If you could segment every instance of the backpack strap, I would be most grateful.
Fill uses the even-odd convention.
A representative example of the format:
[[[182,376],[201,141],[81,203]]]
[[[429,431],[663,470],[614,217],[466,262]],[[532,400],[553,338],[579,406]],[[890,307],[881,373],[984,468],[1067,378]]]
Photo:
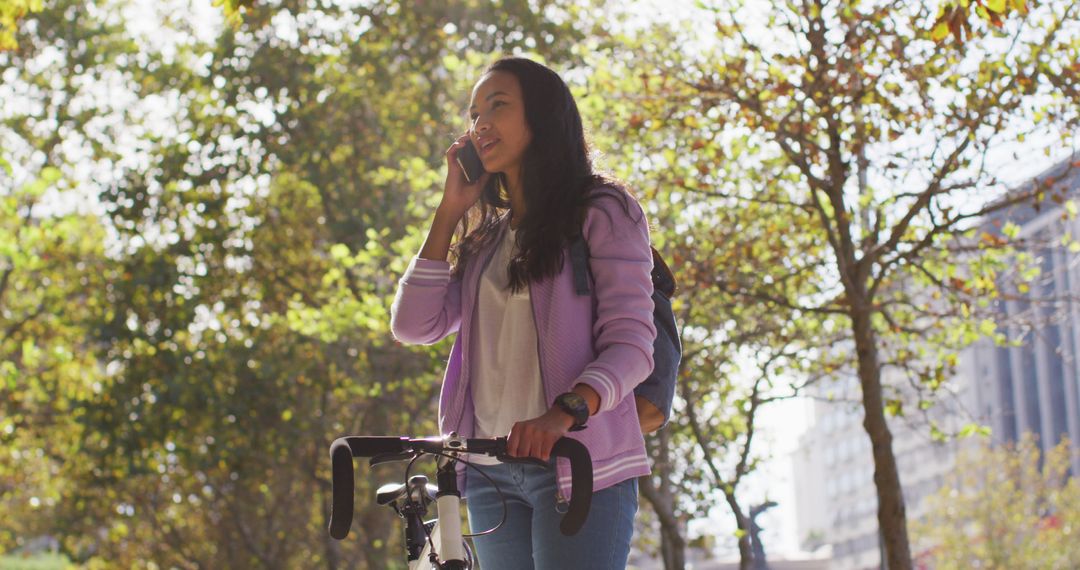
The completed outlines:
[[[570,253],[575,289],[575,293],[580,296],[586,296],[591,294],[588,246],[583,236],[579,236],[570,246]],[[653,268],[651,276],[655,291],[660,293],[669,299],[674,295],[677,289],[677,283],[673,274],[661,255],[655,248],[651,247],[653,262]]]
[[[655,248],[651,248],[653,260],[653,269],[651,275],[655,291],[663,294],[666,298],[671,299],[677,290],[677,283],[674,275],[664,260],[662,256]]]
[[[589,281],[589,268],[588,264],[589,254],[588,247],[583,236],[579,236],[570,246],[570,255],[576,294],[580,296],[587,296],[591,294],[591,289]]]

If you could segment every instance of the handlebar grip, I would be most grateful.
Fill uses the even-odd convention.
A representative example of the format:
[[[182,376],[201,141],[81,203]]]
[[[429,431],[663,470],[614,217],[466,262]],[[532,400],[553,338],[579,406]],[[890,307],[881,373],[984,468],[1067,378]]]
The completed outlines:
[[[348,535],[353,517],[354,492],[353,450],[349,444],[349,438],[339,438],[332,443],[330,450],[332,466],[332,505],[329,526],[329,532],[332,537],[338,540],[342,540]]]
[[[579,441],[564,437],[554,444],[551,452],[552,456],[561,456],[567,458],[570,462],[571,467],[572,487],[569,507],[560,524],[560,530],[566,536],[572,536],[580,530],[586,521],[590,510],[593,487],[593,475],[591,457],[586,447]]]
[[[336,439],[332,444],[330,450],[332,466],[332,507],[329,528],[330,535],[339,541],[348,535],[353,517],[354,499],[354,474],[352,461],[354,457],[370,457],[390,453],[399,453],[406,450],[409,442],[408,438],[391,436],[349,436]]]
[[[330,450],[332,466],[332,507],[329,528],[330,535],[339,541],[348,535],[353,517],[354,499],[354,474],[352,461],[354,457],[372,457],[383,454],[400,453],[408,449],[409,438],[397,436],[349,436],[336,439],[332,444]]]
[[[409,438],[397,436],[349,436],[337,439],[336,441],[345,441],[350,448],[352,457],[372,457],[383,454],[396,453],[400,453],[406,451],[410,442]]]

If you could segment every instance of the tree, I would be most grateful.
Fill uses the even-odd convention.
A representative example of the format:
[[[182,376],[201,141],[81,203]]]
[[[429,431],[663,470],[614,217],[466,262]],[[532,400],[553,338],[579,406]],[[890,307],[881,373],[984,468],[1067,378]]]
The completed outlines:
[[[1080,566],[1080,545],[1075,538],[1075,530],[1080,524],[1080,481],[1069,474],[1070,452],[1068,440],[1063,441],[1043,455],[1037,441],[1029,435],[1016,442],[993,448],[986,439],[965,449],[942,488],[930,499],[928,515],[913,525],[914,544],[918,547],[918,560],[936,568],[1070,568]]]
[[[748,303],[728,286],[717,287],[716,268],[758,259],[756,279],[773,279],[801,295],[814,294],[813,275],[793,273],[783,260],[817,252],[824,246],[809,236],[791,234],[786,242],[765,243],[758,237],[791,222],[768,209],[769,202],[749,197],[740,204],[742,210],[730,210],[707,201],[708,192],[702,189],[699,195],[686,191],[685,182],[701,175],[701,166],[681,160],[679,156],[713,152],[695,130],[700,119],[673,108],[667,92],[651,74],[654,58],[684,57],[666,47],[685,43],[678,28],[657,24],[643,32],[619,31],[624,21],[580,47],[591,75],[576,95],[596,146],[602,151],[602,165],[628,182],[644,201],[653,225],[652,239],[676,272],[679,288],[673,303],[682,328],[684,352],[675,411],[671,425],[647,441],[654,464],[653,476],[640,480],[643,497],[656,514],[661,536],[659,549],[667,569],[685,567],[686,520],[707,515],[716,507],[729,510],[736,525],[735,537],[742,568],[754,565],[750,518],[741,487],[769,452],[754,444],[760,410],[773,401],[796,396],[825,370],[835,367],[827,351],[839,338],[812,319],[792,319],[764,303]],[[673,58],[664,65],[678,66]]]
[[[626,147],[642,151],[637,180],[649,180],[672,200],[686,204],[680,217],[664,218],[672,240],[695,250],[674,268],[677,275],[709,273],[713,286],[740,300],[740,306],[761,305],[783,323],[799,323],[808,334],[780,340],[796,340],[810,376],[851,372],[860,379],[866,433],[871,442],[886,563],[890,569],[911,568],[904,503],[886,415],[904,412],[897,381],[918,387],[920,407],[929,406],[956,364],[956,351],[983,335],[1006,341],[989,318],[990,299],[998,294],[1021,295],[1030,271],[1004,262],[1018,242],[1006,223],[999,234],[978,227],[989,214],[1047,199],[1066,201],[1063,190],[1046,179],[1008,193],[987,154],[1039,130],[1067,144],[1078,123],[1078,35],[1076,2],[1046,2],[963,44],[937,44],[931,39],[936,13],[921,3],[807,1],[761,4],[717,3],[697,23],[697,34],[708,24],[715,32],[714,42],[696,42],[693,51],[667,48],[691,41],[677,31],[651,27],[634,45],[646,46],[631,56],[619,48],[622,37],[602,45],[635,71],[614,76],[639,78],[635,84],[624,83],[607,123]],[[759,321],[734,319],[726,338],[737,341],[759,326]]]
[[[100,390],[77,399],[79,438],[69,454],[86,460],[64,476],[62,503],[71,507],[45,519],[32,531],[59,534],[65,552],[84,565],[203,567],[393,567],[400,539],[389,514],[368,509],[378,474],[360,480],[354,540],[337,544],[324,531],[329,502],[328,444],[343,433],[433,433],[434,403],[446,346],[413,349],[391,342],[387,313],[396,278],[415,251],[437,193],[445,148],[459,127],[468,89],[492,53],[532,50],[541,57],[564,58],[576,35],[577,7],[510,2],[495,12],[474,1],[414,11],[408,3],[372,2],[349,8],[330,3],[282,2],[253,5],[234,27],[213,27],[210,42],[199,42],[198,23],[175,15],[161,19],[161,38],[138,36],[124,23],[118,3],[84,4],[56,1],[20,21],[17,50],[0,56],[5,83],[28,104],[4,108],[4,136],[13,141],[10,162],[29,172],[51,165],[80,191],[90,190],[101,207],[114,274],[93,267],[105,296],[87,335],[94,344],[81,355],[104,370]]]
[[[85,432],[79,423],[80,403],[102,387],[103,375],[93,356],[92,332],[95,315],[104,308],[103,282],[114,272],[104,254],[104,228],[91,214],[50,212],[46,195],[56,190],[61,174],[56,168],[46,168],[39,177],[0,197],[0,420],[0,507],[6,515],[0,523],[0,551],[25,544],[26,539],[54,531],[47,522],[64,512],[71,474],[81,471],[86,462],[77,451]],[[13,181],[10,167],[0,177],[4,184]]]

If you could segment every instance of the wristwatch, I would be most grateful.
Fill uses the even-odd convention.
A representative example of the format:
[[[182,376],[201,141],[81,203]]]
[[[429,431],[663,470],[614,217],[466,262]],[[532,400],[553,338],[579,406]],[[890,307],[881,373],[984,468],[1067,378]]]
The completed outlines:
[[[579,431],[585,429],[590,413],[589,407],[584,397],[574,392],[567,392],[556,397],[553,404],[558,407],[573,418],[573,424],[568,431]]]

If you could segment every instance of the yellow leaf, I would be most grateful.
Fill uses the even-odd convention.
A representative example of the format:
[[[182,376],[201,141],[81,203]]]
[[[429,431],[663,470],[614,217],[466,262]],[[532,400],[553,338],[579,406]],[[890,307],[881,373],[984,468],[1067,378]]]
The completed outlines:
[[[931,34],[931,39],[935,41],[940,41],[946,38],[949,32],[947,24],[944,22],[940,22],[932,29]]]

